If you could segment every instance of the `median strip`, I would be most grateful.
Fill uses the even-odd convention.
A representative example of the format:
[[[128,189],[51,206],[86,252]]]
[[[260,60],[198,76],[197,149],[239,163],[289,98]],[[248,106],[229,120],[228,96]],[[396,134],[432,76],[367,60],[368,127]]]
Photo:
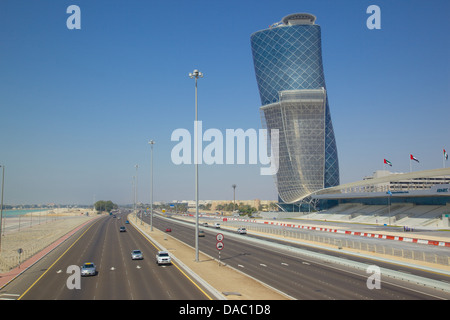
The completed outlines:
[[[195,249],[167,234],[155,228],[151,232],[148,224],[141,225],[134,224],[135,217],[130,216],[128,220],[139,230],[158,246],[167,250],[175,260],[189,275],[203,286],[208,287],[216,299],[249,300],[286,300],[292,298],[242,273],[237,271],[230,267],[219,263],[211,257],[201,252],[199,256],[199,262],[195,262]],[[240,295],[225,296],[222,292],[239,292]]]

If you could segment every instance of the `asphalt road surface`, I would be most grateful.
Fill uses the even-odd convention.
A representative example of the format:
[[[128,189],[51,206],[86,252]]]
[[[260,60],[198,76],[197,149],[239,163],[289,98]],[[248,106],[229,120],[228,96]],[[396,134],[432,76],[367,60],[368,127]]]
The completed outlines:
[[[450,299],[449,294],[413,285],[398,283],[382,277],[381,289],[369,289],[367,285],[368,275],[349,268],[337,267],[328,263],[310,258],[286,254],[273,249],[254,245],[245,240],[251,235],[242,235],[241,239],[227,237],[225,230],[219,230],[209,227],[204,229],[206,236],[199,239],[199,246],[200,250],[218,259],[218,251],[215,246],[217,241],[215,235],[220,232],[225,234],[224,247],[221,253],[221,261],[297,299],[347,299],[352,300],[375,299],[382,300],[391,299],[398,300],[405,299],[409,300],[418,299],[422,300],[429,299]],[[162,231],[168,227],[172,229],[171,235],[194,247],[194,226],[189,226],[155,216],[153,220],[154,226]],[[438,275],[441,280],[448,281],[450,277]],[[418,271],[411,269],[406,271],[410,273]],[[371,263],[379,265],[379,261]]]
[[[196,284],[178,269],[177,265],[157,266],[155,257],[158,249],[130,224],[125,224],[126,216],[122,215],[121,219],[110,216],[100,218],[74,236],[57,250],[35,265],[3,289],[0,295],[26,300],[50,300],[54,299],[59,300],[108,300],[115,299],[128,300],[132,299],[185,300],[202,300],[209,299],[208,295]],[[96,264],[98,272],[95,276],[81,277],[80,288],[68,289],[67,279],[76,273],[67,272],[69,266],[80,266],[86,262],[92,262]],[[131,252],[134,248],[142,251],[144,255],[144,260],[131,260]],[[119,232],[119,226],[126,226],[126,232]],[[71,280],[72,285],[77,282]]]

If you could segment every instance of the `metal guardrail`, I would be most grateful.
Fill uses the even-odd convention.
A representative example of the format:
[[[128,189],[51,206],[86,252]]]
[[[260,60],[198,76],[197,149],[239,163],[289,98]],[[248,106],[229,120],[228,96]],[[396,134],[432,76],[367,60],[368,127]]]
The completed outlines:
[[[365,271],[371,266],[369,264],[357,262],[350,259],[346,259],[298,248],[251,237],[245,237],[246,241],[263,247],[269,247],[274,248],[278,251],[282,251],[291,254],[303,256],[321,260],[325,262],[331,263],[337,266],[343,266]],[[390,278],[405,281],[409,283],[413,283],[432,288],[446,292],[450,292],[450,285],[444,282],[410,274],[385,268],[380,268],[382,274]],[[236,232],[228,231],[228,227],[237,227],[236,224],[230,224],[225,222],[221,222],[221,226],[225,226],[224,230],[220,231],[226,233],[228,237],[242,238],[242,235],[238,235]],[[245,226],[247,229],[256,231],[257,226],[252,227]],[[177,219],[177,222],[183,224],[190,225],[189,223]],[[283,232],[290,232],[286,230],[275,228],[274,229]],[[329,238],[325,236],[315,236],[318,237],[322,237],[322,239]],[[171,219],[169,218],[163,217],[163,219]],[[262,225],[258,228],[264,228]]]
[[[324,235],[318,235],[306,232],[302,232],[299,230],[294,231],[282,228],[277,228],[254,225],[256,226],[246,225],[246,228],[253,231],[266,233],[295,239],[299,239],[314,242],[327,244],[339,248],[348,248],[368,252],[372,252],[390,256],[398,257],[410,260],[422,261],[434,264],[449,266],[450,264],[450,257],[416,250],[395,248],[391,246],[376,244],[370,244],[356,240],[342,239],[338,239]]]

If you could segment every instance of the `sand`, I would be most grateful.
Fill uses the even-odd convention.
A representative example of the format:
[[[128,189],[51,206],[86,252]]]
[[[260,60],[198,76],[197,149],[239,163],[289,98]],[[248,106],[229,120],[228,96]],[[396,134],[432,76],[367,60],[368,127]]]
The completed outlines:
[[[43,212],[35,212],[17,217],[11,217],[3,219],[0,253],[0,273],[6,272],[16,267],[22,262],[29,258],[72,230],[83,223],[97,216],[90,211],[85,209],[55,209]],[[90,215],[85,215],[87,211]]]

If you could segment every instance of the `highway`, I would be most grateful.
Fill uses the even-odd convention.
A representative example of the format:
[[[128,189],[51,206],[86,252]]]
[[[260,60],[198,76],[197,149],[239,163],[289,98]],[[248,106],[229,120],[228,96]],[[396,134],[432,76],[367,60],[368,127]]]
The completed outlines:
[[[126,215],[117,215],[117,219],[110,216],[99,218],[88,227],[72,237],[70,241],[28,270],[18,279],[13,281],[0,292],[0,296],[5,294],[23,300],[134,300],[156,299],[161,300],[209,300],[209,296],[174,264],[166,266],[157,266],[155,256],[158,249],[130,224],[125,224]],[[70,265],[79,266],[86,262],[93,262],[97,265],[98,274],[90,277],[81,277],[81,288],[68,289],[67,280],[73,274],[66,271]],[[144,260],[131,260],[131,252],[134,248],[142,251],[144,255]],[[119,226],[126,226],[126,232],[119,232]]]
[[[364,244],[364,247],[384,246],[398,250],[404,250],[413,251],[420,253],[434,254],[446,258],[450,257],[450,251],[448,247],[422,244],[410,242],[381,239],[373,237],[365,237],[333,232],[328,232],[289,227],[284,227],[277,225],[256,223],[248,221],[236,221],[230,220],[226,222],[226,226],[233,226],[237,229],[239,227],[246,227],[252,230],[258,230],[269,233],[277,233],[276,230],[281,234],[285,234],[294,237],[302,238],[300,235],[310,235],[329,239],[332,243],[339,242],[345,244],[347,241]],[[350,231],[357,231],[372,234],[376,234],[380,231],[395,231],[401,234],[405,237],[416,238],[421,238],[421,234],[430,234],[449,233],[444,231],[423,232],[403,232],[402,227],[390,227],[367,225],[361,225],[340,223],[339,225]],[[325,228],[334,229],[322,221],[317,221],[317,224],[321,225]],[[292,221],[277,220],[277,222],[291,224]],[[298,223],[303,224],[304,220]]]
[[[125,224],[126,215],[122,214],[120,219],[107,216],[99,218],[78,232],[68,240],[5,287],[0,292],[0,298],[27,300],[203,300],[211,299],[208,293],[181,271],[176,264],[168,266],[156,266],[155,257],[158,249],[146,238],[130,224]],[[221,252],[221,261],[232,267],[257,279],[295,299],[304,300],[409,300],[450,299],[448,293],[382,277],[381,289],[368,289],[367,284],[368,275],[362,271],[332,264],[313,257],[284,252],[265,245],[256,245],[248,241],[253,236],[249,234],[233,238],[227,229],[202,228],[207,235],[199,240],[200,250],[218,259],[215,236],[219,231],[225,235],[224,248]],[[172,229],[170,235],[194,247],[194,226],[154,215],[154,228],[164,230],[168,227]],[[70,266],[80,266],[86,262],[95,262],[99,274],[91,277],[81,277],[81,289],[68,289],[67,281],[71,274],[66,272]],[[449,276],[402,268],[402,272],[415,273],[448,283]],[[131,260],[131,251],[135,249],[140,249],[144,255],[144,260]],[[126,226],[126,232],[119,232],[120,226]],[[382,267],[399,268],[401,267],[387,264]],[[321,251],[299,245],[303,249]],[[371,262],[381,266],[380,262]],[[148,223],[150,217],[145,217]],[[320,253],[330,253],[324,250]]]
[[[447,256],[449,255],[449,248],[444,247],[416,244],[404,242],[386,240],[373,238],[357,237],[349,235],[342,235],[334,233],[326,233],[318,231],[297,229],[292,228],[292,230],[289,230],[292,234],[297,233],[310,234],[332,238],[345,239],[345,238],[356,241],[363,242],[367,244],[374,244],[392,247],[396,247],[400,249],[408,249],[423,252],[430,252]],[[375,263],[380,266],[416,275],[441,281],[450,281],[449,277],[439,273],[435,273],[419,269],[420,268],[410,268],[399,264],[395,265],[378,261]],[[291,246],[301,248],[308,248],[308,250],[344,258],[349,257],[345,252],[337,252],[324,249],[308,247],[292,243]],[[252,235],[252,237],[266,240],[274,243],[285,244],[283,237],[273,237],[269,238],[256,235]],[[226,226],[234,226],[234,229],[241,227],[251,228],[255,224],[244,222],[227,222]],[[369,260],[362,257],[354,256],[353,255],[352,260],[364,263],[374,263],[374,260]],[[283,227],[268,224],[267,229],[273,229],[283,230]],[[270,230],[269,234],[274,231]],[[366,251],[369,255],[370,251]]]
[[[318,259],[287,254],[268,247],[256,246],[245,240],[251,235],[242,235],[241,239],[233,237],[228,237],[225,229],[220,231],[213,228],[202,228],[206,234],[205,238],[200,238],[199,243],[200,250],[218,259],[218,252],[215,246],[216,242],[215,235],[219,232],[225,234],[224,248],[221,252],[221,261],[287,294],[296,299],[305,299],[322,300],[326,299],[355,300],[373,299],[380,300],[392,299],[397,300],[405,300],[450,299],[450,294],[381,277],[381,289],[368,289],[367,284],[368,275],[364,272],[359,272],[354,269],[336,266]],[[155,215],[153,221],[155,227],[164,230],[168,227],[172,228],[171,235],[194,247],[193,226],[178,223],[172,220],[162,219]],[[429,274],[444,281],[450,280],[448,276]],[[416,269],[402,270],[409,273],[418,272]],[[400,269],[399,266],[388,265],[392,267]],[[371,264],[381,265],[378,261]]]

